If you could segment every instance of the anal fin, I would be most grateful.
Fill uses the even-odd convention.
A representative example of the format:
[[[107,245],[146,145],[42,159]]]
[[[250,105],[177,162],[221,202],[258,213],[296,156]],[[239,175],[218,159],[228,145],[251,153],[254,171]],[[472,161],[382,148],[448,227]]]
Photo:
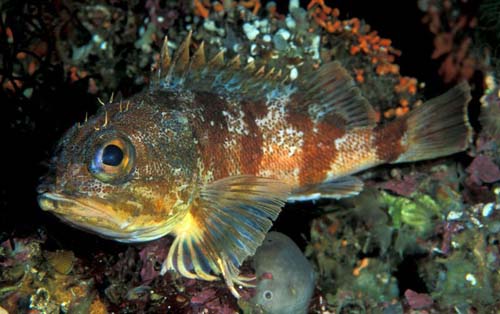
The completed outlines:
[[[357,195],[362,191],[364,184],[361,180],[353,176],[346,176],[326,182],[325,182],[304,187],[294,190],[288,200],[288,202],[304,201],[315,200],[323,198],[338,199]]]

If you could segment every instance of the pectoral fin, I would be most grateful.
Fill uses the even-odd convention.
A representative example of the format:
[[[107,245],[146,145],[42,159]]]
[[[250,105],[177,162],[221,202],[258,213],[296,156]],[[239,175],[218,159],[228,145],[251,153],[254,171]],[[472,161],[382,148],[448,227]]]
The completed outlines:
[[[362,191],[364,184],[360,179],[352,176],[347,176],[330,181],[304,187],[293,191],[288,200],[289,202],[314,200],[322,198],[330,198],[337,199],[357,195]]]
[[[235,283],[247,286],[250,279],[239,276],[239,267],[247,257],[253,255],[272,225],[272,221],[276,219],[290,192],[287,185],[275,180],[250,176],[236,176],[218,180],[208,185],[201,190],[199,197],[193,204],[181,223],[173,230],[176,236],[162,269],[162,274],[171,269],[176,270],[182,275],[189,278],[208,280],[218,280],[217,275],[222,274],[229,288],[235,296],[239,296],[234,286]]]

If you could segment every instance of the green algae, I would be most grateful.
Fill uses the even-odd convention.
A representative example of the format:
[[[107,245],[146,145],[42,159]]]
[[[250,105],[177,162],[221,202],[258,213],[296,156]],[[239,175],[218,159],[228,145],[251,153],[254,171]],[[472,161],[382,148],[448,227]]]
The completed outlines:
[[[434,224],[435,218],[442,214],[442,208],[431,196],[418,193],[411,198],[399,196],[394,196],[386,192],[381,192],[380,198],[384,205],[388,207],[388,212],[392,219],[392,224],[396,229],[400,229],[405,224],[415,228],[419,233],[424,234],[430,231]]]

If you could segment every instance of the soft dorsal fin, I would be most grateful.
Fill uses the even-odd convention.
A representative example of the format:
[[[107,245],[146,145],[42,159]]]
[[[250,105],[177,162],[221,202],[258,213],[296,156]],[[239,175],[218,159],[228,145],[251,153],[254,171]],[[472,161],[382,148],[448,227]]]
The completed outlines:
[[[162,269],[161,274],[170,269],[175,270],[185,277],[207,280],[214,280],[218,279],[217,275],[222,275],[228,287],[234,295],[239,296],[233,284],[250,286],[247,282],[254,279],[239,276],[239,267],[246,258],[254,254],[257,248],[262,242],[272,223],[276,219],[290,192],[290,188],[285,184],[276,180],[245,175],[222,178],[210,183],[202,189],[199,196],[193,203],[189,211],[179,224],[174,229],[175,238]]]
[[[308,112],[315,121],[329,121],[347,129],[358,127],[374,126],[376,123],[375,112],[365,97],[361,96],[361,92],[345,68],[343,68],[339,62],[333,61],[322,65],[319,69],[302,76],[296,81],[299,88],[299,92],[304,101],[298,103],[302,110],[307,110]]]

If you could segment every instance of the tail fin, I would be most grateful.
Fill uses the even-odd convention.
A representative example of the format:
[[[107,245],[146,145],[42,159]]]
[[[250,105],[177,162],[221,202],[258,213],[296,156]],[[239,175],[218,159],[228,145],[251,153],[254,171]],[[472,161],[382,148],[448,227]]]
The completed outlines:
[[[462,151],[468,147],[472,140],[472,129],[468,120],[467,109],[468,104],[471,99],[470,88],[467,82],[463,82],[442,95],[432,99],[426,102],[414,110],[406,117],[407,121],[406,145],[407,150],[398,157],[393,163],[407,162],[430,159],[448,155]]]

